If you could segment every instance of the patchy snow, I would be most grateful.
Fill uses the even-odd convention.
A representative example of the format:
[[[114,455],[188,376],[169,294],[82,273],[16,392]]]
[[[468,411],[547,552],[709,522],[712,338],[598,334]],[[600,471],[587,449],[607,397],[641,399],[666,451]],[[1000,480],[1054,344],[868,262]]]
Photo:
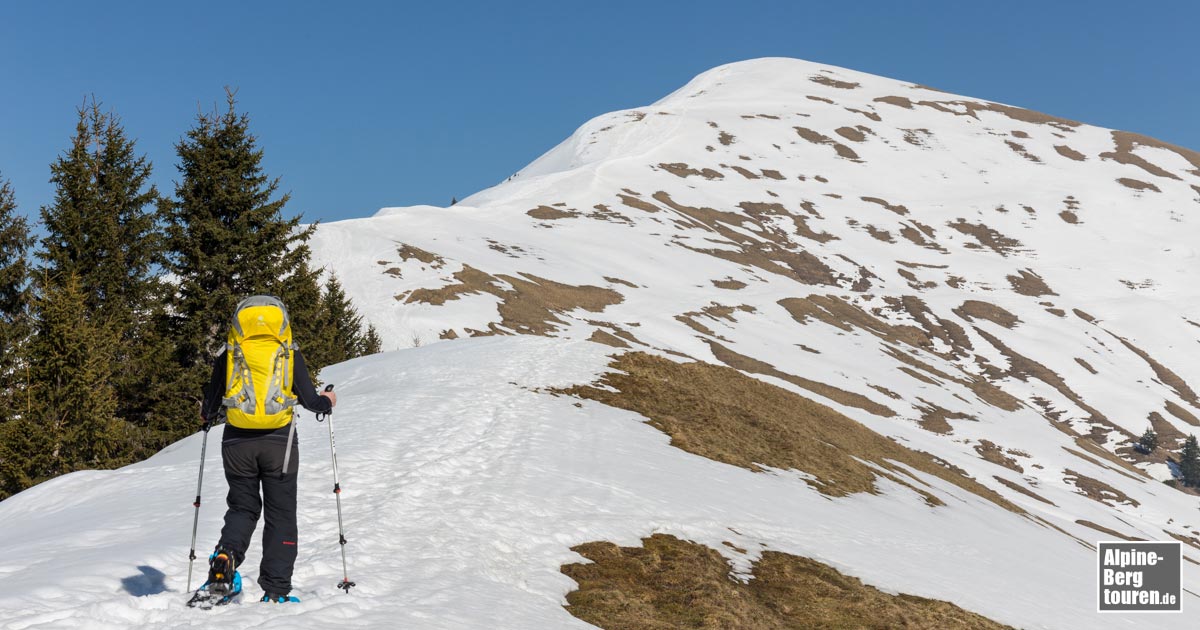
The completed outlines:
[[[1125,618],[1092,614],[1094,555],[1077,542],[915,470],[950,504],[934,510],[912,491],[883,480],[881,496],[861,495],[830,501],[791,473],[759,474],[685,453],[632,413],[543,392],[547,388],[589,382],[605,369],[611,349],[581,341],[512,337],[463,340],[359,359],[327,369],[323,376],[338,384],[341,402],[335,415],[351,578],[359,584],[348,596],[335,588],[341,574],[326,428],[306,415],[300,422],[300,547],[295,582],[301,604],[283,609],[249,602],[204,612],[185,608],[186,547],[201,434],[181,441],[149,460],[116,471],[75,473],[47,482],[0,504],[0,526],[16,544],[5,545],[0,612],[7,628],[239,627],[244,628],[406,627],[439,628],[584,628],[561,607],[573,584],[558,567],[580,559],[569,547],[597,539],[632,545],[649,533],[668,533],[705,543],[746,563],[721,542],[731,541],[754,556],[765,548],[813,557],[885,590],[947,599],[991,617],[1028,628],[1125,627]],[[226,489],[215,447],[208,461],[200,530],[201,552],[216,542]],[[253,544],[243,568],[249,598],[255,598],[259,550]],[[1200,579],[1200,572],[1188,564],[1187,579]],[[210,437],[210,448],[220,443],[219,427]],[[1167,626],[1183,617],[1164,617]]]

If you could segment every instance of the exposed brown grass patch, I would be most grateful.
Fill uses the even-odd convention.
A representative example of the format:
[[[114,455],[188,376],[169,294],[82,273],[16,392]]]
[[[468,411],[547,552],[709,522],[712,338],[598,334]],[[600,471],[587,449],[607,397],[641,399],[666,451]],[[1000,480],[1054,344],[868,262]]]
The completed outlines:
[[[717,179],[723,179],[724,175],[717,171],[709,168],[705,168],[701,170],[694,169],[685,163],[659,163],[658,167],[672,174],[682,178],[686,178],[693,175],[700,176],[710,180]]]
[[[414,259],[429,265],[434,269],[438,269],[445,265],[445,261],[442,257],[438,255],[407,244],[403,244],[397,249],[398,254],[402,260]]]
[[[922,128],[916,128],[914,129],[902,129],[904,141],[914,146],[926,148],[929,146],[929,140],[934,136],[930,130]]]
[[[760,171],[764,177],[775,180],[780,181],[786,179],[784,175],[777,170],[769,169],[761,169]]]
[[[1042,163],[1042,160],[1036,156],[1028,152],[1025,146],[1014,141],[1006,140],[1005,143],[1008,147],[1022,157],[1029,161],[1036,163]]]
[[[725,131],[720,131],[718,138],[721,145],[728,146],[732,144],[736,141],[736,137]]]
[[[868,224],[865,227],[868,234],[877,240],[889,243],[894,243],[895,241],[890,232],[886,230],[878,228],[876,226]]]
[[[1018,240],[1005,236],[996,230],[982,223],[971,223],[960,217],[955,223],[946,223],[950,228],[975,238],[979,246],[986,247],[1006,257],[1017,250],[1023,245]]]
[[[662,210],[656,206],[637,197],[632,195],[620,194],[618,196],[623,205],[650,213],[655,213]]]
[[[983,375],[965,374],[954,376],[936,369],[893,346],[899,343],[926,351],[932,351],[934,338],[941,339],[953,348],[962,349],[970,348],[970,343],[964,331],[954,323],[935,316],[914,296],[902,297],[894,307],[908,313],[925,328],[906,324],[894,325],[884,321],[840,297],[831,295],[823,296],[814,294],[804,298],[787,298],[778,302],[799,324],[814,319],[847,332],[857,329],[872,334],[893,345],[884,350],[895,359],[923,373],[964,386],[986,403],[1007,411],[1015,411],[1023,405],[1020,401],[990,382]]]
[[[892,204],[880,198],[872,197],[860,197],[863,201],[879,205],[899,215],[903,216],[909,214],[909,210],[904,205],[896,204]]]
[[[882,417],[891,417],[896,414],[891,408],[875,402],[867,397],[823,383],[781,371],[769,364],[736,352],[712,340],[706,340],[717,360],[732,368],[746,372],[774,377],[844,405],[860,409]]]
[[[1200,427],[1200,420],[1196,416],[1186,409],[1171,401],[1166,401],[1165,405],[1167,412],[1179,419],[1191,425]]]
[[[1131,351],[1135,353],[1147,363],[1161,382],[1170,387],[1184,400],[1200,408],[1200,401],[1196,394],[1184,380],[1168,368],[1157,361],[1146,352],[1122,337],[1110,332],[1109,333]]]
[[[813,130],[801,127],[793,127],[799,136],[809,142],[815,144],[832,146],[839,157],[857,161],[860,157],[849,147],[836,141],[831,138]]]
[[[1027,488],[1021,485],[998,476],[993,476],[993,479],[1012,490],[1046,504],[1056,507],[1059,507],[1051,501]]]
[[[1091,366],[1088,362],[1081,358],[1075,358],[1075,360],[1078,364],[1089,372],[1094,375],[1098,373],[1096,369]]]
[[[595,329],[589,339],[589,341],[618,348],[628,349],[630,346],[626,341],[606,331],[599,329]]]
[[[1156,185],[1146,182],[1130,178],[1119,178],[1115,181],[1126,187],[1138,191],[1151,190],[1155,192],[1162,192]]]
[[[947,421],[952,419],[963,420],[977,420],[973,416],[960,412],[953,412],[923,399],[917,399],[924,404],[914,405],[921,411],[922,416],[919,422],[920,426],[926,430],[941,434],[949,434],[953,433],[953,426]]]
[[[1180,180],[1178,176],[1140,157],[1132,152],[1139,146],[1143,146],[1162,149],[1173,152],[1190,162],[1195,169],[1189,172],[1200,177],[1200,153],[1138,134],[1121,131],[1113,131],[1112,135],[1115,145],[1114,151],[1101,154],[1101,158],[1114,160],[1119,163],[1135,166],[1153,175],[1171,179]]]
[[[1000,371],[990,364],[984,366],[990,377],[997,378],[1010,375],[1023,381],[1035,378],[1049,385],[1090,415],[1090,420],[1097,423],[1110,424],[1102,413],[1089,405],[1073,390],[1069,387],[1060,375],[1041,364],[1016,352],[988,332],[976,327],[975,331],[1000,352],[1009,362],[1009,369],[1005,372]]]
[[[618,284],[626,286],[632,288],[639,288],[637,285],[629,281],[614,277],[607,276],[603,276],[604,280],[614,284]]]
[[[1059,217],[1065,222],[1072,224],[1077,224],[1080,222],[1076,213],[1070,210],[1064,210],[1059,213]]]
[[[957,116],[967,116],[978,120],[980,111],[997,113],[1019,122],[1051,126],[1063,131],[1073,131],[1082,124],[1078,122],[1053,116],[1031,110],[995,103],[965,100],[929,101],[916,101],[900,96],[884,96],[873,100],[908,109],[913,109],[917,106],[925,107]]]
[[[759,175],[745,168],[739,166],[733,165],[728,167],[730,168],[747,179],[751,180],[755,180],[760,179]],[[723,164],[722,166],[727,166]]]
[[[1085,155],[1065,145],[1055,145],[1054,147],[1057,153],[1069,159],[1076,161],[1085,161],[1086,159]]]
[[[740,246],[740,250],[732,251],[724,248],[702,249],[683,244],[679,245],[688,249],[740,264],[758,268],[808,284],[837,285],[837,280],[833,270],[808,251],[796,251],[789,235],[773,226],[766,226],[750,217],[739,213],[718,211],[711,208],[686,206],[676,202],[665,192],[654,193],[653,198],[686,218],[685,225],[710,230],[722,236],[729,242]],[[758,231],[760,238],[751,237],[729,226],[737,226]]]
[[[1096,501],[1112,507],[1119,503],[1127,503],[1134,507],[1140,506],[1139,502],[1113,487],[1101,481],[1086,476],[1067,468],[1065,472],[1064,480],[1076,486],[1080,493]]]
[[[1075,523],[1089,528],[1107,535],[1111,537],[1128,541],[1144,541],[1144,538],[1139,538],[1126,535],[1088,520],[1078,519]]]
[[[811,95],[807,95],[806,98],[810,100],[822,102],[829,104],[834,104],[833,100],[823,97]]]
[[[934,232],[932,228],[914,220],[914,221],[904,223],[900,231],[902,237],[916,245],[943,253],[947,253],[946,249],[933,240]],[[927,235],[931,240],[926,240]]]
[[[872,121],[877,122],[881,122],[883,118],[873,111],[869,111],[848,107],[844,107],[844,110],[862,115]],[[866,129],[865,127],[861,127],[862,129]]]
[[[556,324],[565,323],[556,315],[577,309],[598,313],[608,306],[620,303],[624,297],[610,289],[588,285],[576,286],[556,282],[524,273],[521,278],[504,275],[493,276],[465,265],[462,270],[454,274],[456,283],[435,289],[418,289],[409,293],[406,303],[418,302],[437,306],[466,294],[487,293],[502,299],[498,307],[502,320],[500,325],[518,333],[546,335],[557,329]],[[488,333],[475,331],[479,334],[504,333],[493,326]],[[502,288],[497,280],[502,280],[510,285],[511,289]]]
[[[671,436],[671,444],[696,455],[755,471],[764,466],[802,471],[812,477],[805,481],[820,493],[835,497],[861,492],[876,493],[875,480],[882,474],[919,492],[931,505],[941,502],[919,486],[925,484],[897,464],[903,464],[946,481],[1018,513],[1022,513],[997,494],[930,455],[909,449],[871,430],[831,408],[777,386],[744,375],[734,369],[700,362],[682,364],[637,351],[617,357],[610,366],[614,371],[605,374],[595,386],[575,386],[563,392],[642,414],[650,424]]]
[[[1019,270],[1018,275],[1010,275],[1006,277],[1017,294],[1036,297],[1046,295],[1059,295],[1051,289],[1040,276],[1030,269]]]
[[[1006,454],[1003,448],[988,440],[982,440],[974,448],[981,458],[989,462],[1023,474],[1024,468],[1018,464],[1016,460]]]
[[[542,205],[526,212],[527,215],[533,218],[541,220],[554,220],[578,217],[580,212],[572,210],[564,210],[548,206]]]
[[[729,564],[718,552],[706,546],[660,533],[643,539],[641,547],[621,547],[608,542],[590,542],[572,549],[592,562],[563,565],[560,570],[578,584],[578,588],[567,595],[567,611],[583,621],[608,630],[796,630],[818,628],[878,630],[898,628],[940,630],[998,630],[1010,628],[948,602],[904,594],[890,595],[815,560],[775,551],[765,551],[754,566],[751,580],[733,580]]]
[[[768,232],[772,228],[766,227],[773,223],[769,220],[774,217],[781,217],[792,222],[798,235],[820,243],[838,239],[838,237],[825,232],[816,232],[809,227],[806,216],[789,212],[780,203],[742,202],[738,206],[758,222],[759,228]],[[780,244],[784,243],[787,235],[780,234],[775,237]]]
[[[1099,461],[1091,460],[1095,464],[1103,468],[1108,468],[1129,479],[1135,481],[1142,482],[1150,478],[1146,472],[1134,466],[1129,462],[1114,454],[1100,444],[1107,440],[1110,429],[1094,429],[1091,434],[1080,436],[1075,436],[1074,440],[1077,446],[1112,466],[1107,466]],[[1126,440],[1133,440],[1134,436],[1126,431],[1119,431]],[[1074,453],[1078,456],[1083,454]]]
[[[829,87],[832,87],[842,89],[855,89],[861,86],[856,82],[852,82],[840,81],[824,75],[814,75],[809,77],[810,81]]]
[[[1021,320],[1015,315],[1003,308],[987,302],[976,300],[968,300],[951,312],[966,320],[982,319],[996,324],[1008,329],[1014,328]]]
[[[864,133],[858,129],[851,127],[842,127],[835,130],[836,133],[846,139],[855,142],[861,142],[865,141],[866,137]]]
[[[739,290],[749,286],[745,283],[731,278],[720,280],[711,280],[712,284],[718,288],[729,290]]]

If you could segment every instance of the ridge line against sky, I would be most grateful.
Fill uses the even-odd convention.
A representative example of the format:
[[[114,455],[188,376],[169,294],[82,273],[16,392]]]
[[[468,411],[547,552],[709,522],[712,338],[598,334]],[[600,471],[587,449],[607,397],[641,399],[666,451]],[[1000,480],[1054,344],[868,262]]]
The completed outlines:
[[[792,57],[931,86],[954,93],[1024,107],[1095,125],[1137,132],[1200,150],[1200,122],[1193,113],[1200,90],[1200,39],[1194,37],[1200,5],[1180,2],[1014,2],[984,7],[940,0],[920,3],[862,2],[849,7],[799,2],[610,2],[600,6],[575,2],[525,2],[516,7],[476,1],[434,6],[368,1],[344,7],[308,1],[241,3],[219,0],[199,5],[148,2],[3,4],[0,8],[0,80],[8,98],[0,99],[0,176],[12,182],[22,214],[33,217],[53,199],[48,165],[65,149],[74,127],[74,110],[91,94],[119,116],[155,167],[153,180],[164,194],[174,192],[175,144],[194,121],[197,108],[222,102],[224,85],[234,86],[265,152],[264,167],[293,196],[286,212],[324,221],[369,216],[380,207],[423,204],[445,205],[500,182],[553,147],[594,115],[653,103],[713,66],[759,57]]]

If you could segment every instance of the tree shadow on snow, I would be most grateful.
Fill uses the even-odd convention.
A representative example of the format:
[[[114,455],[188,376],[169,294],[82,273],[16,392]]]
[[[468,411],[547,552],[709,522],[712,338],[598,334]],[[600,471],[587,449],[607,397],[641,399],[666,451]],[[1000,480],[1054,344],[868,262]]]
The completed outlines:
[[[145,565],[137,567],[141,574],[129,576],[121,579],[122,588],[132,595],[139,597],[163,593],[169,590],[165,584],[165,574],[155,568]]]

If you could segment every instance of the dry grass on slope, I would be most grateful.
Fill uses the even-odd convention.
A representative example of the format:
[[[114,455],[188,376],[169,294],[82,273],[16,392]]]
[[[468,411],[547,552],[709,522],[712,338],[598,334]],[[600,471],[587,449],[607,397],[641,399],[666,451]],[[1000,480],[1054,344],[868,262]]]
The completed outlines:
[[[589,285],[577,286],[560,283],[528,274],[522,274],[522,278],[506,275],[493,276],[464,264],[462,270],[452,275],[457,282],[435,289],[418,289],[396,298],[406,298],[406,303],[423,303],[437,306],[469,294],[488,293],[501,299],[498,309],[501,316],[500,326],[522,334],[548,335],[564,322],[557,315],[577,309],[600,313],[608,306],[620,303],[623,299],[621,294],[611,289]],[[472,331],[473,335],[505,333],[493,325],[489,332]],[[497,280],[507,283],[512,288],[504,289]]]
[[[575,386],[562,392],[635,412],[648,418],[650,424],[671,436],[671,444],[696,455],[759,472],[762,466],[802,471],[812,477],[807,482],[820,493],[836,497],[862,492],[876,493],[875,480],[881,476],[910,487],[932,505],[943,504],[924,483],[899,463],[942,479],[1019,514],[1023,512],[991,490],[926,453],[911,450],[832,409],[777,386],[747,376],[734,369],[700,362],[680,363],[637,351],[614,358],[610,371],[594,386]]]
[[[744,583],[731,578],[729,564],[712,548],[658,533],[643,540],[643,547],[622,547],[606,542],[591,542],[573,548],[593,563],[564,565],[561,570],[580,585],[567,596],[567,611],[582,620],[608,630],[673,630],[685,628],[712,630],[781,630],[827,628],[882,629],[896,628],[954,630],[1009,628],[947,602],[903,594],[891,596],[819,562],[785,553],[766,551],[755,565],[752,579]]]

